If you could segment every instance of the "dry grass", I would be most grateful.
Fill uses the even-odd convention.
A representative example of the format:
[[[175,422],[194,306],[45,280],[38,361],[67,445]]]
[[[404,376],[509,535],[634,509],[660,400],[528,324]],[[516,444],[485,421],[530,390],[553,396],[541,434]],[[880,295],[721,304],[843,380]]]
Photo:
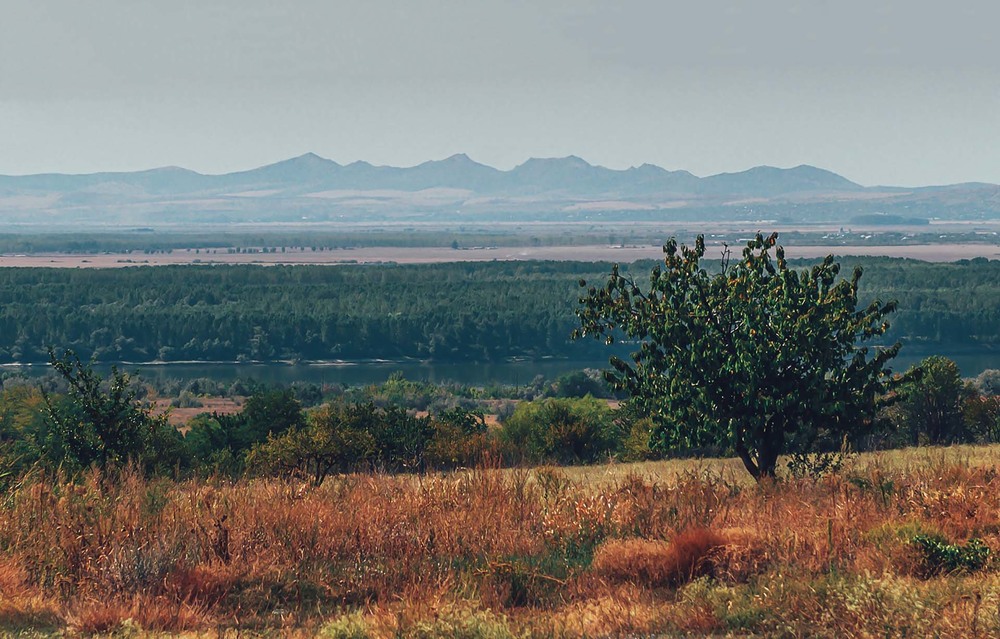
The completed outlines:
[[[284,481],[196,482],[146,481],[132,473],[113,478],[91,473],[75,484],[28,478],[5,495],[0,512],[0,634],[20,632],[232,634],[281,633],[286,636],[391,637],[617,636],[644,633],[780,636],[898,636],[987,637],[1000,635],[1000,580],[991,563],[982,571],[924,577],[912,536],[934,533],[955,544],[978,538],[995,552],[1000,549],[1000,448],[957,447],[945,450],[911,450],[857,458],[840,476],[756,486],[731,472],[731,462],[680,462],[584,469],[478,470],[420,477],[354,476],[331,479],[319,488]]]

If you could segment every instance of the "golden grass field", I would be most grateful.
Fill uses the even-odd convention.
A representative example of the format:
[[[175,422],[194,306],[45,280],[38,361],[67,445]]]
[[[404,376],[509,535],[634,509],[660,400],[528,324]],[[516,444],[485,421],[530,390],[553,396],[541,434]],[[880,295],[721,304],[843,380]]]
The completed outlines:
[[[936,535],[957,549],[977,538],[995,554],[1000,548],[1000,447],[963,446],[858,455],[838,475],[755,485],[734,460],[694,460],[526,470],[488,468],[419,476],[354,475],[330,479],[317,489],[292,480],[147,480],[128,472],[114,477],[91,473],[73,484],[29,476],[4,492],[0,518],[0,636],[49,636],[108,634],[116,636],[453,637],[493,639],[511,637],[1000,637],[1000,566],[992,555],[982,568],[954,569],[927,556],[913,540],[918,534]]]

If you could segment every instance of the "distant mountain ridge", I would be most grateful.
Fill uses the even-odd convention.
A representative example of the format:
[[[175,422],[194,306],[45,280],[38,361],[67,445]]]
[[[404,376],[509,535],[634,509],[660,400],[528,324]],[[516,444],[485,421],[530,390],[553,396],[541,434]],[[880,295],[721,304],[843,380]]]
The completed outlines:
[[[408,167],[377,166],[361,161],[343,165],[310,152],[300,156],[248,170],[217,175],[203,174],[174,166],[134,172],[0,176],[0,220],[22,225],[43,217],[55,223],[172,224],[197,219],[221,222],[316,221],[394,216],[450,217],[500,214],[529,216],[598,215],[602,212],[659,211],[674,217],[688,215],[732,216],[792,214],[831,219],[846,215],[900,212],[903,208],[908,215],[1000,217],[1000,186],[989,184],[968,184],[918,188],[864,187],[828,170],[806,165],[785,169],[763,165],[739,172],[699,177],[682,170],[670,171],[651,164],[620,170],[593,165],[579,157],[531,158],[506,172],[480,163],[462,153]]]

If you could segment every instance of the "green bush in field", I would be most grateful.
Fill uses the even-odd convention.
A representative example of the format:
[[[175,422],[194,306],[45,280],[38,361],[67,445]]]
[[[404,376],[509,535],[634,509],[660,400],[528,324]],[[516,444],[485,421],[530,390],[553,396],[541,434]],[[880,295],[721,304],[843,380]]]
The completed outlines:
[[[912,542],[920,551],[924,571],[927,576],[950,573],[963,570],[971,572],[982,569],[986,564],[992,551],[978,539],[972,539],[964,546],[950,543],[940,535],[927,535],[921,534],[913,537]]]
[[[621,441],[621,433],[607,402],[588,396],[581,399],[553,398],[520,403],[512,415],[505,420],[500,435],[501,439],[515,455],[520,455],[530,461],[552,460],[562,463],[583,463],[601,460],[617,452]]]
[[[359,613],[353,613],[338,618],[325,624],[320,630],[317,636],[321,639],[368,639],[372,636],[369,632],[367,624]]]

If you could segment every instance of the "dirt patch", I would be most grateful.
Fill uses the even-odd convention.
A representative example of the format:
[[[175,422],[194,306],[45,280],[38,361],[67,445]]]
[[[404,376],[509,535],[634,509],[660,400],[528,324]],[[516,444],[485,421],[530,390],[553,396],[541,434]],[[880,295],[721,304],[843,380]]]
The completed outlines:
[[[183,431],[190,419],[203,413],[233,414],[241,411],[244,398],[199,397],[198,401],[203,405],[199,407],[170,407],[171,398],[160,398],[153,401],[153,413],[157,415],[167,413],[169,423]]]

